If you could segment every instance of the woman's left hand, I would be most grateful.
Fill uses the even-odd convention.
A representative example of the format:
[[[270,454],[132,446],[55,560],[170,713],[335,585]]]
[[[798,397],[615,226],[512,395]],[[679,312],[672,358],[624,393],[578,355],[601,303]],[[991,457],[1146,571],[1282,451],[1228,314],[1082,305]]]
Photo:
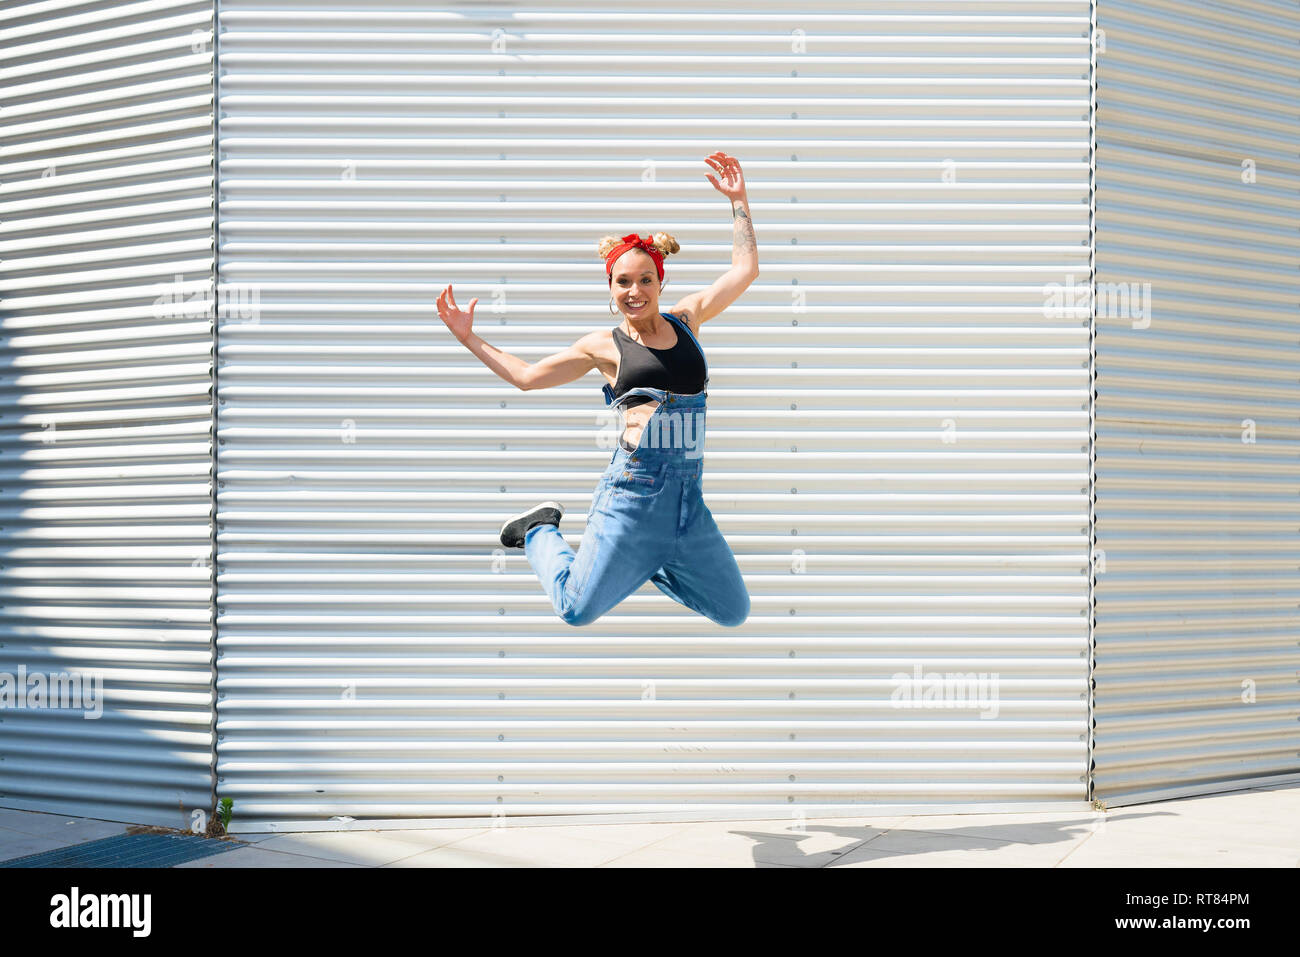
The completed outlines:
[[[705,162],[711,166],[718,174],[718,179],[710,174],[704,174],[714,187],[730,200],[744,199],[746,195],[746,187],[739,161],[723,152],[718,151],[705,158]]]

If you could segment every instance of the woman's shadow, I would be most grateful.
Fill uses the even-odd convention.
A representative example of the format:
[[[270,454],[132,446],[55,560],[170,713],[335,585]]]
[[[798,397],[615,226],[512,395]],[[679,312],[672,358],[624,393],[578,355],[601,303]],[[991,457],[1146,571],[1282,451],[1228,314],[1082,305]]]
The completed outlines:
[[[854,861],[882,859],[941,851],[984,851],[997,849],[994,842],[1012,845],[1071,843],[1105,826],[1106,821],[1130,820],[1152,816],[1178,816],[1166,811],[1151,811],[1104,818],[1090,816],[1076,819],[961,826],[959,830],[941,828],[927,829],[913,821],[909,827],[890,827],[815,825],[800,829],[788,829],[781,833],[746,831],[728,831],[754,840],[753,857],[756,864],[807,867],[833,866],[851,855]],[[878,852],[872,853],[869,846],[885,834],[894,835],[915,835],[942,839],[942,845],[931,849],[902,849],[882,846]],[[827,851],[809,852],[799,845],[813,833],[839,836],[844,843]],[[867,847],[865,854],[854,853]]]

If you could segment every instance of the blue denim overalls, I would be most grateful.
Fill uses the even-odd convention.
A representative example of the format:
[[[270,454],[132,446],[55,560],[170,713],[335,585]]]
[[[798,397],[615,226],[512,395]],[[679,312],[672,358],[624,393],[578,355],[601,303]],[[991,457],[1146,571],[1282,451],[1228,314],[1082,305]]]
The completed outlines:
[[[553,523],[534,526],[524,536],[526,555],[559,616],[568,624],[581,625],[593,622],[649,581],[672,599],[723,626],[738,626],[748,618],[751,600],[734,556],[703,499],[701,488],[708,364],[704,390],[688,395],[647,387],[632,388],[617,398],[607,383],[603,388],[607,405],[617,408],[632,394],[651,395],[659,404],[646,423],[636,448],[629,450],[620,441],[594,491],[580,550],[575,554]],[[661,313],[697,342],[686,323],[667,313]]]

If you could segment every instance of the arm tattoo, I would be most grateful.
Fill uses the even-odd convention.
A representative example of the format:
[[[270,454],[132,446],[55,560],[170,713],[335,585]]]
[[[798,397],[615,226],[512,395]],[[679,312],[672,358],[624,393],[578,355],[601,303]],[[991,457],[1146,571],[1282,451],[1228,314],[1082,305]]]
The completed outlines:
[[[756,241],[750,216],[744,204],[738,201],[733,204],[734,225],[733,230],[733,252],[742,255],[754,252],[756,248]]]

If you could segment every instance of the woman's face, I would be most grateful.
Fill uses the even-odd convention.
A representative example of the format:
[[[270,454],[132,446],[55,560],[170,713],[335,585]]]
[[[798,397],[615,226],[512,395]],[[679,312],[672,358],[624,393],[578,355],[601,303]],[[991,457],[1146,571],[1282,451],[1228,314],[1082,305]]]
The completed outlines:
[[[611,293],[620,311],[630,320],[641,320],[658,314],[658,299],[660,288],[656,266],[652,258],[641,249],[630,249],[615,261],[610,278]]]

